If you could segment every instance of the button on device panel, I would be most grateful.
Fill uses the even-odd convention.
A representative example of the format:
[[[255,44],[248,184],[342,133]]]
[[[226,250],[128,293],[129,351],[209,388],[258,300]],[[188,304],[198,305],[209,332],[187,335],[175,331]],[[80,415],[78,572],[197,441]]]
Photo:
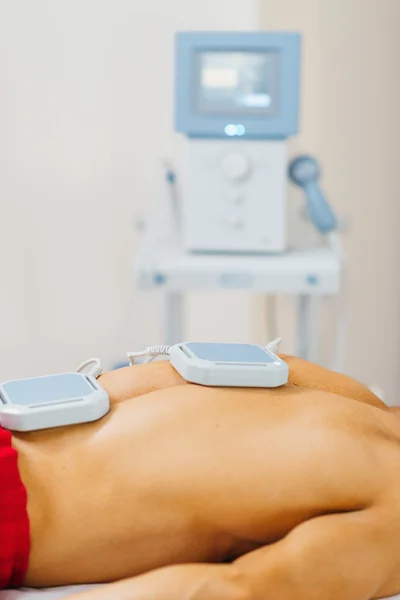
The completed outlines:
[[[237,191],[233,191],[228,194],[229,201],[234,205],[240,205],[244,203],[245,202],[245,198],[242,193],[241,193]]]
[[[245,222],[240,216],[233,214],[226,216],[225,221],[226,225],[232,229],[236,230],[240,230],[244,228]]]
[[[242,154],[233,152],[226,155],[222,162],[222,169],[224,174],[228,179],[235,180],[243,180],[247,178],[250,174],[251,170],[251,166],[249,160]]]

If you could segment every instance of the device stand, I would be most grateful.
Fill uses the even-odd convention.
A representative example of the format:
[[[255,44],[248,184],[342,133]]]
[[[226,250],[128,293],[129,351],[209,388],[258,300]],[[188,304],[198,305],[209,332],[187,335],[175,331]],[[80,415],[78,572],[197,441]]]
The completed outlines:
[[[318,362],[318,350],[319,346],[318,325],[319,305],[320,299],[314,296],[302,294],[297,296],[297,338],[296,355],[312,362]]]
[[[329,245],[298,251],[294,251],[281,255],[248,256],[244,255],[200,255],[185,253],[176,239],[154,236],[150,232],[143,240],[134,265],[136,286],[140,289],[159,291],[163,298],[162,344],[171,345],[186,340],[184,328],[184,306],[185,294],[192,291],[218,291],[226,293],[233,291],[246,291],[250,294],[271,296],[283,294],[294,296],[296,301],[297,331],[297,342],[296,355],[316,363],[321,362],[319,338],[319,308],[324,299],[337,297],[341,292],[342,259],[340,249]],[[337,321],[335,328],[335,339],[332,344],[335,360],[331,367],[338,371],[337,357],[341,349],[343,333],[339,323],[342,319],[341,313],[331,317]]]
[[[295,355],[311,362],[318,362],[319,358],[319,352],[318,319],[320,298],[314,296],[302,294],[296,297],[297,319],[297,337]],[[184,326],[184,298],[182,293],[164,293],[163,316],[163,336],[162,343],[168,345],[173,345],[185,339]]]
[[[163,338],[162,343],[170,346],[178,343],[184,340],[184,301],[183,294],[178,292],[165,292],[163,299]]]

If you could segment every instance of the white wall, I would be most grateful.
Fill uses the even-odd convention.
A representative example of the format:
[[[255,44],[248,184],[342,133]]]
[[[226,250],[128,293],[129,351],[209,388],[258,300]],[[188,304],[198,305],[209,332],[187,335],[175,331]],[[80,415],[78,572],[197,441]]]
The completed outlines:
[[[364,382],[379,385],[386,391],[388,401],[400,403],[398,380],[400,364],[400,151],[400,81],[399,72],[400,38],[399,34],[400,0],[273,0],[262,0],[262,24],[265,29],[294,29],[304,33],[302,119],[302,134],[292,142],[292,152],[305,151],[317,153],[325,168],[324,185],[340,214],[349,217],[350,228],[344,239],[348,260],[349,335],[347,344],[346,370]]]
[[[257,25],[257,0],[1,0],[0,7],[0,263],[2,282],[0,298],[0,378],[13,377],[70,368],[94,353],[110,361],[121,356],[130,348],[159,342],[159,301],[153,296],[131,293],[131,261],[135,243],[134,218],[147,206],[162,195],[160,158],[179,152],[179,141],[172,133],[173,34],[176,29],[251,29]],[[232,297],[226,310],[224,298],[193,298],[189,306],[189,329],[193,336],[245,338],[249,329],[249,303],[245,297]]]

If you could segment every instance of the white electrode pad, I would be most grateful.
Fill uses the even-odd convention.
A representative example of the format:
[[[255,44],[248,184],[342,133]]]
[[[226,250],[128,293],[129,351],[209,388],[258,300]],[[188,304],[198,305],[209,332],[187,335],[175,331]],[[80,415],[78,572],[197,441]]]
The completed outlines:
[[[211,343],[189,342],[175,345],[169,349],[170,362],[183,378],[189,382],[207,386],[273,388],[281,386],[288,382],[289,366],[275,354],[266,348],[250,344]]]
[[[10,381],[0,385],[0,425],[4,428],[13,431],[32,431],[95,421],[107,414],[110,408],[108,393],[102,388],[93,375],[80,373],[66,373],[61,374]]]

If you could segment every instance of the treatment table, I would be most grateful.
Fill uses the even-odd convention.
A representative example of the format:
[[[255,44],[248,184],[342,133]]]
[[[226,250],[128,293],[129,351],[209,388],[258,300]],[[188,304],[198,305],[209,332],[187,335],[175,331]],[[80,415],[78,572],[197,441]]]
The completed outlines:
[[[69,598],[67,597],[77,592],[88,590],[97,586],[76,586],[74,587],[70,587],[41,590],[24,590],[16,591],[12,590],[8,591],[0,592],[0,600],[59,600]],[[386,600],[400,600],[400,595],[399,595]]]

